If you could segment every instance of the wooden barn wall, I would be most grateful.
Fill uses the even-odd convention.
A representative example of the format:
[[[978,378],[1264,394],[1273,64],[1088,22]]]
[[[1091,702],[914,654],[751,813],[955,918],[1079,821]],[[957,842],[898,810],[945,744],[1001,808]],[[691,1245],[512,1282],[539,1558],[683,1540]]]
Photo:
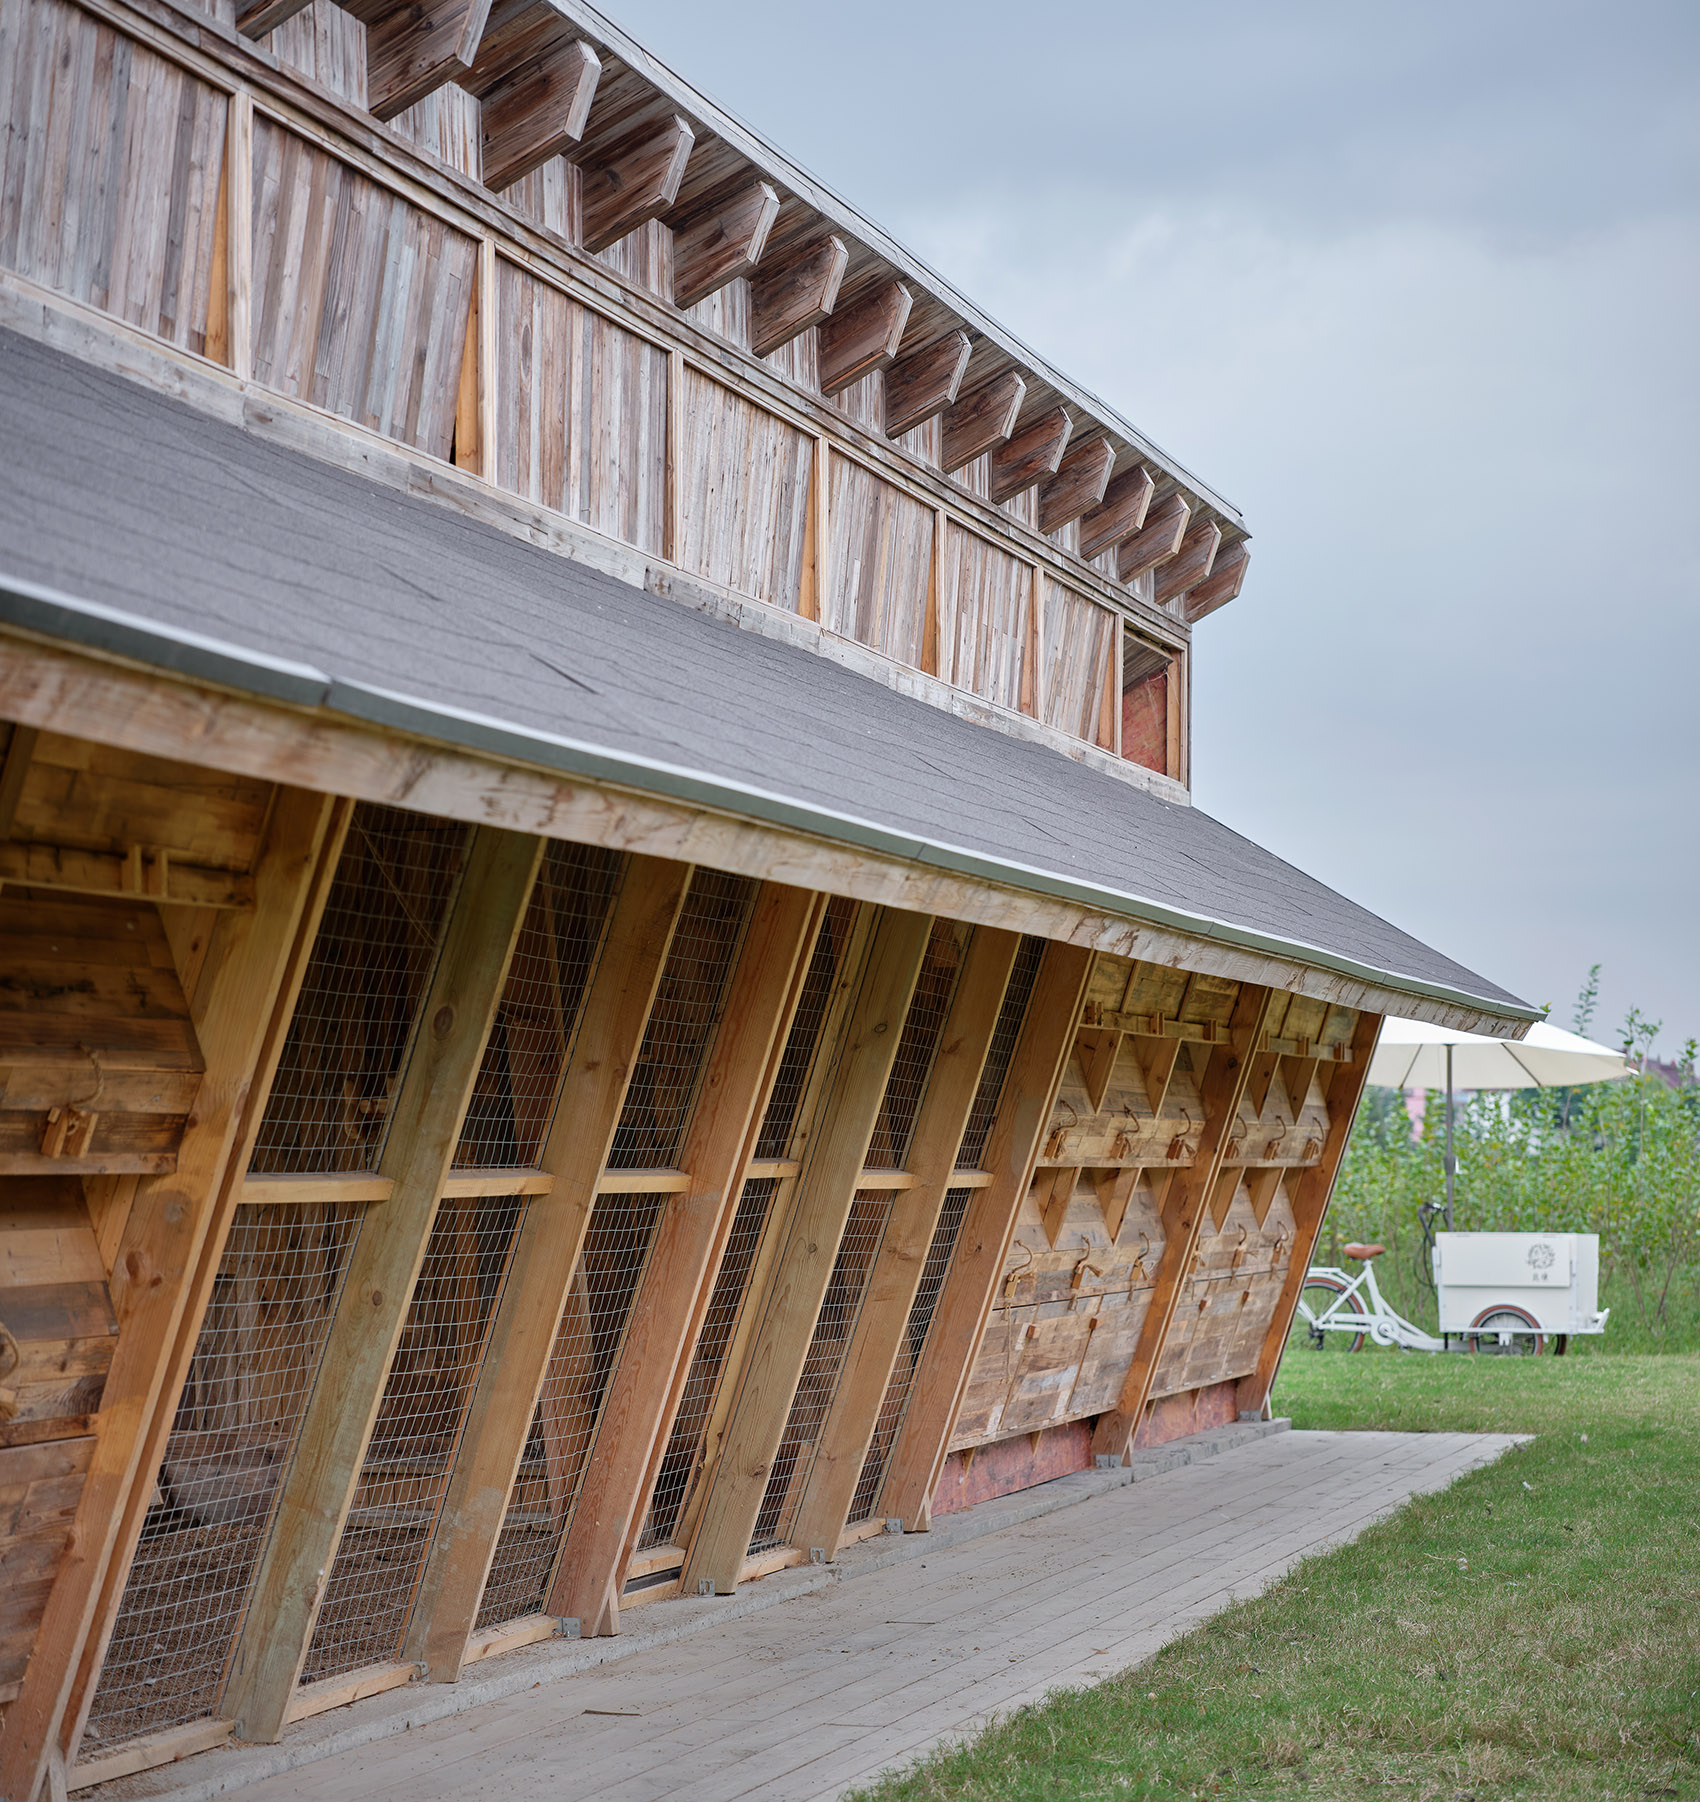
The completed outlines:
[[[941,673],[961,688],[1013,710],[1022,710],[1032,693],[1031,636],[1035,573],[1033,566],[949,521],[943,537],[939,632]]]
[[[1040,657],[1044,720],[1073,736],[1111,749],[1107,700],[1113,684],[1115,648],[1121,622],[1111,612],[1064,585],[1049,579],[1045,580]]]
[[[831,460],[831,537],[822,620],[831,629],[913,667],[922,668],[926,653],[926,629],[936,516],[934,511],[845,457]]]

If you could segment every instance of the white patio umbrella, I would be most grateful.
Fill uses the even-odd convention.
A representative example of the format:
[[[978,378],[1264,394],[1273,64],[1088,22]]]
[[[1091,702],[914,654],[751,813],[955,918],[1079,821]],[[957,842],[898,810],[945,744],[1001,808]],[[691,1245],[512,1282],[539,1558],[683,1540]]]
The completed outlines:
[[[1452,1227],[1455,1174],[1453,1147],[1453,1089],[1486,1090],[1581,1086],[1629,1075],[1629,1064],[1620,1052],[1543,1022],[1533,1023],[1523,1041],[1507,1041],[1390,1016],[1384,1022],[1366,1079],[1374,1085],[1399,1089],[1446,1088],[1446,1225]]]

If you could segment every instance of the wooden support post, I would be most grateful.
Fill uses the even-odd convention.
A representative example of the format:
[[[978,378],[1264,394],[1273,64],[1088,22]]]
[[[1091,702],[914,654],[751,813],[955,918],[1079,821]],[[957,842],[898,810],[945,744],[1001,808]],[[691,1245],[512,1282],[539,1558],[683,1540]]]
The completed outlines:
[[[976,1192],[967,1211],[912,1388],[908,1411],[891,1458],[879,1507],[881,1515],[902,1517],[908,1530],[926,1529],[930,1505],[973,1364],[995,1300],[1021,1204],[1026,1197],[1078,1027],[1095,955],[1090,950],[1054,941],[1047,945],[982,1162],[994,1180]]]
[[[67,1551],[55,1578],[17,1697],[7,1706],[0,1741],[0,1795],[32,1802],[51,1758],[61,1757],[62,1731],[82,1656],[120,1540],[131,1491],[153,1475],[141,1468],[156,1418],[166,1406],[168,1370],[262,1049],[274,996],[286,971],[335,804],[329,797],[287,789],[280,794],[255,873],[254,909],[221,911],[189,1005],[206,1069],[181,1139],[175,1172],[139,1180],[113,1269],[110,1296],[120,1328],[100,1407],[100,1428]]]
[[[1238,1410],[1262,1414],[1276,1379],[1300,1293],[1321,1229],[1334,1183],[1361,1100],[1383,1017],[1360,1012],[1352,1038],[1353,1062],[1337,1070],[1329,1092],[1329,1124],[1319,1160],[1303,1171],[1292,1197],[1295,1231],[1290,1261],[1255,1370],[1238,1384]]]
[[[1218,553],[1207,577],[1185,592],[1183,611],[1188,625],[1194,624],[1238,596],[1248,572],[1250,557],[1246,540],[1242,539]]]
[[[833,1559],[855,1495],[878,1415],[903,1339],[1004,998],[1020,941],[1015,933],[984,927],[975,930],[957,985],[913,1133],[909,1169],[915,1185],[898,1195],[881,1244],[793,1525],[792,1538],[799,1546],[824,1547]]]
[[[1191,518],[1191,507],[1179,492],[1175,492],[1148,514],[1143,527],[1120,543],[1117,552],[1117,576],[1122,583],[1129,583],[1179,552]]]
[[[392,1357],[400,1335],[541,856],[542,839],[485,827],[475,831],[405,1073],[395,1097],[379,1172],[394,1183],[389,1201],[368,1213],[355,1244],[269,1537],[252,1584],[246,1617],[233,1656],[223,1709],[241,1738],[274,1743],[284,1726],[356,1489]]]
[[[692,1186],[671,1201],[656,1230],[572,1517],[547,1613],[579,1619],[587,1636],[618,1632],[618,1599],[626,1547],[646,1497],[654,1456],[670,1431],[678,1376],[691,1357],[740,1193],[752,1122],[768,1083],[771,1053],[796,998],[795,976],[819,926],[819,898],[805,890],[767,883],[759,893],[680,1158]]]
[[[1201,1084],[1200,1098],[1204,1116],[1200,1139],[1191,1164],[1175,1171],[1163,1203],[1164,1249],[1155,1284],[1117,1407],[1099,1416],[1094,1431],[1094,1453],[1126,1461],[1140,1423],[1163,1346],[1222,1170],[1227,1147],[1277,991],[1248,983],[1241,986],[1229,1025],[1229,1044],[1215,1046]]]
[[[818,1129],[806,1157],[759,1329],[743,1371],[719,1460],[683,1574],[683,1591],[694,1594],[705,1580],[725,1595],[735,1590],[782,1437],[856,1190],[932,927],[931,916],[887,910],[877,922],[864,975],[852,1008]]]
[[[548,1200],[528,1209],[513,1252],[408,1630],[405,1658],[425,1665],[431,1682],[458,1678],[548,1365],[594,1202],[688,886],[692,866],[662,859],[632,858],[626,871],[589,987],[541,1165],[554,1181]]]
[[[183,1311],[158,1405],[150,1422],[90,1635],[84,1649],[62,1736],[67,1764],[75,1761],[136,1548],[154,1492],[154,1476],[163,1458],[180,1394],[188,1374],[236,1208],[245,1198],[245,1175],[333,881],[355,804],[347,799],[334,801],[285,969],[276,992],[236,1140],[221,1183],[215,1212],[201,1251],[190,1297]],[[299,795],[287,804],[296,807],[310,806],[318,797]]]

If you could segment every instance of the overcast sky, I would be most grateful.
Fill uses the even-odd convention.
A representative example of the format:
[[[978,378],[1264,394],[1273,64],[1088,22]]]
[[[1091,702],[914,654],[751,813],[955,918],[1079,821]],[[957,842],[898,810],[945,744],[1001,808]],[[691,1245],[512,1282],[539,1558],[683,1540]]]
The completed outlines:
[[[1691,0],[1292,3],[1271,0],[1018,6],[867,0],[851,11],[761,0],[607,0],[618,23],[941,269],[976,300],[1244,509],[1255,543],[1246,592],[1197,632],[1194,797],[1213,813],[1568,1023],[1587,965],[1603,962],[1602,1030],[1632,1003],[1665,1022],[1664,1052],[1700,1027],[1700,551],[1696,548],[1700,421],[1700,8]]]

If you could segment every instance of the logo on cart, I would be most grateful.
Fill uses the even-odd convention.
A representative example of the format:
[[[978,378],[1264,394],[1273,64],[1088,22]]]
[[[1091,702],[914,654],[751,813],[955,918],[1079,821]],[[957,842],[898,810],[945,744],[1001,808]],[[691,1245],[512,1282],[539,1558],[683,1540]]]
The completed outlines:
[[[1527,1261],[1536,1275],[1543,1275],[1552,1268],[1556,1260],[1555,1248],[1550,1244],[1537,1242],[1529,1246],[1527,1252]]]

